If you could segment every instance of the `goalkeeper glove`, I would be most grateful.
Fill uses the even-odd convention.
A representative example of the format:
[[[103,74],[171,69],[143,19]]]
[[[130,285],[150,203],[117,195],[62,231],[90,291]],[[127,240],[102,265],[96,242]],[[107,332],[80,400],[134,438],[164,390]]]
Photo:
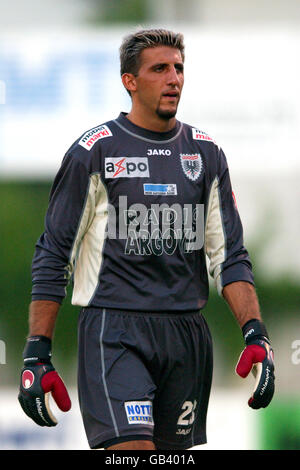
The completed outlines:
[[[254,319],[247,322],[242,328],[243,335],[246,345],[246,347],[241,354],[236,369],[237,374],[243,378],[247,377],[251,369],[256,379],[253,392],[248,402],[249,406],[254,409],[265,408],[271,402],[274,392],[274,380],[275,382],[274,370],[273,353],[265,326],[261,321]]]
[[[39,335],[28,337],[23,354],[24,362],[24,366],[21,373],[21,378],[18,399],[23,410],[34,422],[41,426],[47,426],[49,427],[57,425],[57,421],[50,409],[49,402],[49,395],[51,393],[60,410],[67,412],[71,407],[71,402],[65,386],[62,380],[51,363],[51,340],[44,336]]]

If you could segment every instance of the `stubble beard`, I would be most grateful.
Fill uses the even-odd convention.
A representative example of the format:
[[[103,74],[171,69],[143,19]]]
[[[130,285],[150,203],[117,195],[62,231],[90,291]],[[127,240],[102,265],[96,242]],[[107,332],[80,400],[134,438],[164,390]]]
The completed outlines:
[[[162,110],[159,103],[156,109],[156,113],[161,120],[167,121],[175,117],[177,112],[177,108],[179,103],[179,100],[175,108],[176,109],[170,110]]]
[[[162,110],[158,107],[156,110],[156,114],[159,115],[157,116],[163,120],[167,121],[175,117],[175,116],[177,112],[177,107],[176,109],[172,111],[166,110]]]

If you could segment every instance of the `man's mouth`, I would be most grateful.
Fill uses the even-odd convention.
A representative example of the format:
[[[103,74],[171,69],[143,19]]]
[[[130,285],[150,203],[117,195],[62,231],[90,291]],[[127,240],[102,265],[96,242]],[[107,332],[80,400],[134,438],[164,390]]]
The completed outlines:
[[[179,97],[179,93],[175,91],[169,91],[165,93],[164,92],[162,96],[165,97],[172,99],[175,99]]]

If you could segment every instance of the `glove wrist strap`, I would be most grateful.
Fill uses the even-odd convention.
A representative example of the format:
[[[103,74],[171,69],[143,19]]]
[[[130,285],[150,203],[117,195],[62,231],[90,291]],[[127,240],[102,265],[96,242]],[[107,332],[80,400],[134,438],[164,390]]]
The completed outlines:
[[[23,353],[24,364],[39,362],[40,361],[46,363],[50,363],[51,359],[51,347],[52,343],[51,339],[45,336],[41,335],[35,335],[27,338],[27,341]]]
[[[253,340],[262,339],[267,340],[265,341],[269,342],[269,337],[265,326],[263,322],[257,319],[252,319],[248,321],[247,321],[243,327],[242,326],[242,331],[243,335],[246,345],[250,344]]]

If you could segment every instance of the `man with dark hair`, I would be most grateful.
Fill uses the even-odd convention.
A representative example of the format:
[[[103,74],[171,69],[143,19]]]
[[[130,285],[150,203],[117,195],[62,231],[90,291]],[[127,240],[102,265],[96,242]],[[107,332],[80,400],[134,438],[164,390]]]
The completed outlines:
[[[232,192],[225,154],[205,132],[179,121],[175,118],[184,82],[184,48],[182,35],[163,30],[148,30],[127,36],[120,49],[122,83],[132,98],[131,111],[84,133],[68,150],[53,184],[43,234],[37,242],[32,268],[33,286],[29,317],[29,334],[23,355],[24,359],[19,398],[25,413],[41,426],[53,426],[57,424],[46,400],[51,391],[61,410],[68,411],[71,405],[67,391],[51,362],[51,345],[57,314],[71,275],[74,281],[72,303],[81,307],[78,330],[78,377],[79,401],[89,445],[94,449],[187,449],[206,442],[206,418],[213,368],[211,336],[203,314],[208,298],[207,256],[209,260],[209,272],[214,279],[219,293],[225,298],[243,332],[246,345],[235,371],[244,378],[256,364],[257,381],[248,405],[254,409],[268,406],[274,393],[274,370],[272,348],[260,313],[249,256],[243,244],[243,230]]]
[[[121,76],[125,73],[130,73],[137,76],[140,66],[141,52],[147,48],[153,48],[159,46],[165,46],[174,48],[179,50],[181,54],[181,58],[184,63],[185,56],[185,49],[183,35],[180,33],[173,33],[173,32],[161,29],[155,30],[143,30],[133,34],[131,34],[124,38],[120,48],[120,68]]]

